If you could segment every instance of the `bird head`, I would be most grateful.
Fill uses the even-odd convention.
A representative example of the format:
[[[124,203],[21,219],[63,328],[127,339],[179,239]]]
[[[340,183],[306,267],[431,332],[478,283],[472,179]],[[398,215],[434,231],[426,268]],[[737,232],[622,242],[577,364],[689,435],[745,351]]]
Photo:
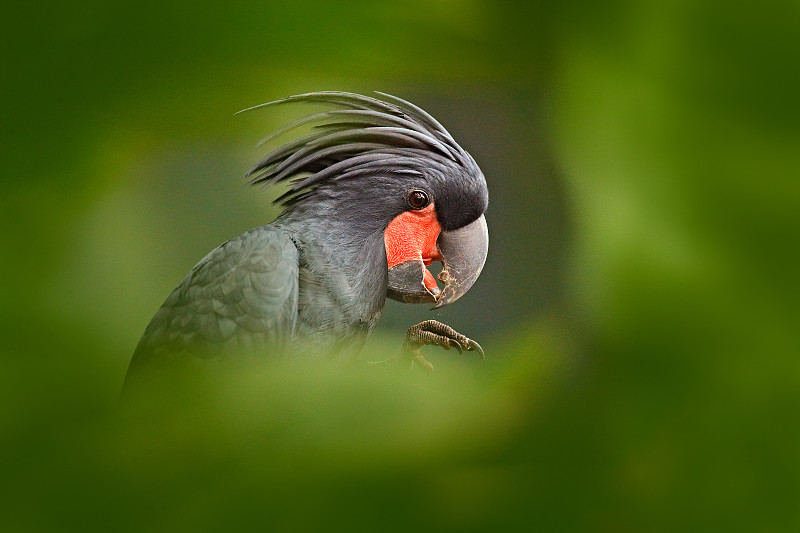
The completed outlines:
[[[440,123],[420,108],[402,99],[381,93],[383,100],[357,94],[340,92],[316,92],[294,96],[255,107],[261,107],[291,102],[319,103],[334,107],[330,110],[306,115],[272,133],[265,142],[296,128],[311,125],[312,133],[286,143],[270,152],[249,171],[253,183],[269,185],[291,179],[288,191],[276,200],[288,211],[314,212],[319,217],[344,220],[361,235],[382,232],[387,272],[387,297],[410,303],[434,303],[434,309],[453,302],[469,290],[481,273],[488,251],[488,230],[484,215],[488,202],[488,192],[484,176],[471,156],[457,144]],[[443,284],[441,288],[427,267],[438,260],[443,266],[437,278]]]

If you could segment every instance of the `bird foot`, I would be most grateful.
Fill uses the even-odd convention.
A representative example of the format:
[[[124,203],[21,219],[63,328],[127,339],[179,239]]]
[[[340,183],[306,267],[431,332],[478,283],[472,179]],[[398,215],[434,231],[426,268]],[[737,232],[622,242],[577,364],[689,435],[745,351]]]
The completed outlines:
[[[481,359],[485,359],[485,355],[481,346],[475,341],[459,333],[452,328],[440,322],[433,320],[428,320],[411,327],[407,332],[406,337],[403,347],[404,351],[411,354],[417,353],[422,346],[427,345],[432,345],[441,347],[447,350],[454,348],[460,353],[464,351],[475,351],[480,355]]]
[[[383,361],[366,363],[371,367],[394,367],[400,364],[420,367],[425,373],[430,374],[434,366],[424,358],[420,351],[421,347],[427,345],[438,346],[448,350],[455,348],[459,353],[474,351],[480,355],[481,359],[485,359],[485,355],[481,346],[475,341],[459,333],[452,328],[440,322],[433,320],[427,320],[412,327],[407,331],[406,338],[398,355]]]

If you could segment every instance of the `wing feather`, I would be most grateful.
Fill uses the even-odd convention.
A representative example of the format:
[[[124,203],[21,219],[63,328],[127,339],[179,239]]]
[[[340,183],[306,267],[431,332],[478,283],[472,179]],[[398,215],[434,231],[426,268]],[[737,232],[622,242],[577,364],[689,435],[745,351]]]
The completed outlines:
[[[169,363],[185,359],[196,361],[245,350],[249,355],[278,356],[284,354],[293,337],[296,325],[298,290],[298,254],[295,245],[284,231],[270,226],[263,226],[249,231],[219,246],[199,262],[180,283],[152,318],[136,349],[128,371],[128,376],[155,362]]]

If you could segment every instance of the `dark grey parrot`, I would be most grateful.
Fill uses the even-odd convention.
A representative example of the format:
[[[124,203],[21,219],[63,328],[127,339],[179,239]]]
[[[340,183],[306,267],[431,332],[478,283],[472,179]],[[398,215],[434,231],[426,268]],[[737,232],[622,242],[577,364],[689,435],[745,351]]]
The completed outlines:
[[[214,249],[187,274],[152,318],[134,352],[126,378],[126,384],[146,369],[189,362],[202,364],[210,360],[244,356],[321,358],[343,353],[355,356],[378,322],[387,297],[410,303],[433,303],[434,309],[456,301],[474,284],[484,264],[488,249],[488,233],[484,215],[488,202],[487,182],[474,160],[431,115],[409,102],[379,92],[383,100],[346,92],[315,92],[287,98],[256,107],[292,102],[326,104],[329,110],[304,116],[269,135],[268,141],[301,126],[312,126],[310,133],[272,150],[249,171],[253,183],[269,186],[289,179],[288,191],[277,199],[284,211],[271,223],[248,231]],[[483,353],[479,344],[432,319],[409,329],[398,360],[415,361],[430,370],[418,349],[425,344]],[[436,260],[442,262],[441,289],[427,267]]]

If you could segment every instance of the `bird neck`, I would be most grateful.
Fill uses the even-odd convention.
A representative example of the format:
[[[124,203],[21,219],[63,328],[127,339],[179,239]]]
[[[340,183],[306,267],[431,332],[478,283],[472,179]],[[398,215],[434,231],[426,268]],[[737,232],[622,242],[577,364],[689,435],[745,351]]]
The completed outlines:
[[[341,334],[365,337],[375,328],[385,303],[387,288],[387,262],[382,228],[364,229],[350,220],[329,216],[321,217],[308,213],[298,213],[293,216],[291,212],[281,216],[274,224],[289,233],[297,245],[300,256],[300,298],[310,300],[297,302],[301,313],[326,314],[325,321]],[[303,285],[316,289],[312,291],[303,291]]]

